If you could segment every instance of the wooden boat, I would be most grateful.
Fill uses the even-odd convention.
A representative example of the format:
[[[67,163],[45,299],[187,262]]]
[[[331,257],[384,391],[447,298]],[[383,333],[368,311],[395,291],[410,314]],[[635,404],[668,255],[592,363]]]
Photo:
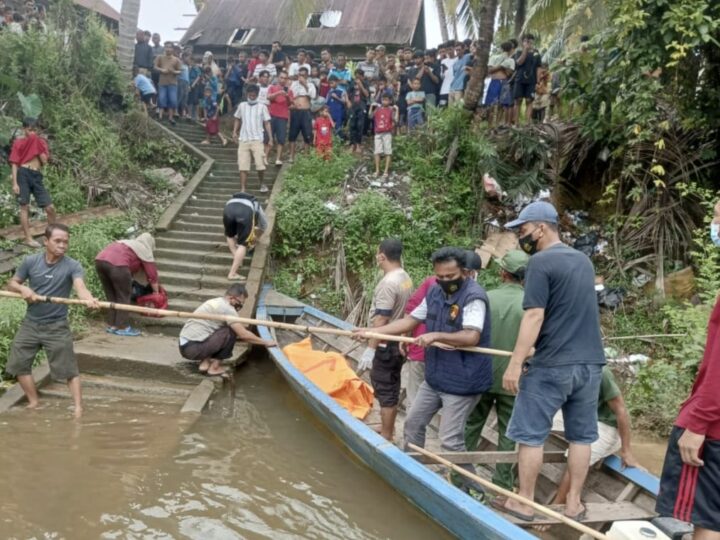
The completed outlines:
[[[521,527],[522,522],[482,504],[453,486],[434,469],[382,438],[371,426],[380,414],[376,410],[364,421],[357,420],[299,372],[282,352],[282,347],[307,337],[299,332],[259,326],[260,335],[265,339],[275,339],[280,346],[270,350],[272,358],[290,385],[322,422],[326,424],[356,456],[414,504],[451,533],[460,538],[484,538],[521,540],[535,537]],[[589,513],[583,521],[598,529],[604,529],[615,521],[650,519],[654,517],[654,507],[659,485],[657,477],[639,469],[623,469],[619,458],[612,456],[604,461],[600,467],[590,471],[583,496]],[[262,292],[256,319],[351,330],[352,326],[315,308],[296,301],[266,287]],[[552,436],[546,445],[546,458],[537,487],[537,501],[547,504],[552,498],[563,471],[567,444],[558,436]],[[497,435],[492,426],[485,426],[480,451],[461,455],[441,454],[454,462],[473,462],[478,464],[478,474],[489,479],[495,463],[516,461],[516,453],[493,452]],[[353,366],[364,348],[346,336],[312,334],[313,348],[341,352]],[[578,538],[578,533],[553,521],[536,518],[532,525],[545,523],[553,525],[550,536],[554,538]],[[439,451],[439,444],[430,425],[426,447],[432,451]],[[400,409],[397,430],[400,434],[405,411]]]

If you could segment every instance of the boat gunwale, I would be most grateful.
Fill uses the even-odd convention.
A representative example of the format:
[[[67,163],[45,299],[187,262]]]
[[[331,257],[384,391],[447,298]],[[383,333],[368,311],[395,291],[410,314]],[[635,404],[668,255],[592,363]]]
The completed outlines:
[[[295,368],[278,346],[268,350],[287,379],[303,389],[308,397],[301,395],[311,408],[321,407],[326,414],[334,416],[357,441],[352,441],[330,428],[365,465],[379,473],[360,453],[356,446],[364,445],[387,461],[386,466],[391,466],[407,476],[406,486],[402,486],[381,475],[391,486],[413,502],[416,506],[445,529],[463,538],[477,538],[477,533],[484,533],[486,538],[528,540],[537,538],[501,516],[478,501],[466,495],[392,443],[387,441],[363,422],[354,417]],[[295,313],[301,308],[297,307],[268,306],[265,301],[270,288],[266,286],[263,290],[257,306],[257,319],[266,319],[270,317],[288,315],[289,309]],[[344,329],[353,329],[351,325],[311,306],[303,305],[302,312]],[[464,525],[457,522],[441,522],[431,506],[438,503],[455,509],[455,519],[464,517]],[[257,326],[261,336],[265,339],[274,339],[267,326]],[[426,500],[427,491],[435,497],[436,502]],[[422,487],[423,491],[412,492],[412,487]]]

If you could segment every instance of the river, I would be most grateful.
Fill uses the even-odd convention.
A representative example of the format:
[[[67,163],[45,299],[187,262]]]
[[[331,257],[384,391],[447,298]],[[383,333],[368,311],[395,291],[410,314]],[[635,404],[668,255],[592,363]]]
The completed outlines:
[[[442,539],[450,536],[388,487],[385,482],[347,453],[326,429],[316,423],[310,413],[294,395],[270,361],[252,360],[237,371],[235,388],[218,397],[210,411],[193,423],[177,416],[177,407],[138,401],[88,402],[82,420],[72,420],[67,401],[48,399],[38,411],[16,409],[0,417],[0,439],[2,443],[2,472],[0,476],[0,537],[24,539],[201,539],[205,540],[319,538],[367,539],[384,538]]]

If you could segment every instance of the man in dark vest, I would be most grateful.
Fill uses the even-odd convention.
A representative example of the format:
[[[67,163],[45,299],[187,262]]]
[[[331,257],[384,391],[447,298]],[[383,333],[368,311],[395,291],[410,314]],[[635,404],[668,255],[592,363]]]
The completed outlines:
[[[454,347],[490,346],[490,316],[486,292],[477,282],[465,276],[466,254],[460,248],[445,247],[432,254],[432,261],[437,282],[429,288],[424,301],[405,318],[371,330],[380,333],[398,335],[411,333],[421,322],[426,324],[427,332],[417,338],[416,343],[427,348],[425,355],[425,380],[421,385],[406,418],[404,428],[405,444],[424,446],[426,429],[435,414],[442,409],[439,432],[442,449],[448,452],[466,452],[464,433],[467,418],[483,393],[492,386],[492,358],[488,355],[432,346],[436,341]],[[463,489],[482,492],[482,488],[464,480]],[[459,464],[463,469],[475,473],[472,464]],[[357,330],[357,335],[362,337],[367,330]]]

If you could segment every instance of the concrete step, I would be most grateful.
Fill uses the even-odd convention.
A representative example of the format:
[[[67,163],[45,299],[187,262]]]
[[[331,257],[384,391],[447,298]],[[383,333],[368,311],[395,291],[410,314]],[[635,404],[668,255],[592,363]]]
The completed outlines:
[[[156,239],[156,244],[158,248],[166,248],[170,249],[194,251],[202,253],[211,253],[216,249],[220,247],[225,247],[226,243],[222,235],[218,235],[199,233],[191,233],[187,232],[184,236],[180,230],[176,232],[181,234],[176,237],[164,237]]]
[[[183,266],[183,272],[177,271],[168,271],[160,270],[160,274],[163,286],[167,289],[168,286],[175,287],[175,286],[193,290],[198,289],[209,289],[225,290],[233,283],[226,278],[230,266],[224,267],[223,275],[212,275],[196,273],[185,273],[189,270],[187,266]],[[249,271],[249,263],[244,268],[240,270],[239,274],[246,278]]]
[[[174,272],[193,273],[197,275],[216,276],[224,278],[228,273],[230,266],[230,259],[227,260],[229,264],[211,264],[207,262],[188,261],[169,258],[158,258],[156,262],[163,281],[166,272]],[[249,268],[251,257],[246,257],[244,261],[243,268]]]
[[[228,270],[233,258],[225,245],[218,245],[215,249],[200,248],[202,249],[193,249],[192,246],[185,246],[181,245],[178,247],[173,245],[168,247],[158,246],[154,252],[157,257],[168,260],[176,261],[180,268],[185,262],[192,263],[206,263],[214,265],[224,265]]]
[[[200,194],[193,195],[188,202],[194,205],[198,201],[215,203],[221,209],[229,199],[229,195],[220,195],[209,193],[198,193]],[[255,196],[258,201],[264,206],[269,198],[270,192],[260,193],[259,189],[252,189],[248,188],[247,192]]]
[[[195,301],[201,303],[209,299],[224,295],[230,283],[225,286],[194,288],[190,289],[184,286],[170,285],[164,286],[170,298]]]
[[[222,217],[212,212],[207,212],[201,215],[197,212],[189,212],[184,210],[177,216],[177,220],[173,225],[173,229],[175,229],[175,224],[183,223],[183,224],[214,225],[222,226]]]
[[[224,229],[222,221],[218,222],[217,216],[215,219],[211,220],[204,219],[193,222],[194,221],[188,221],[184,218],[178,220],[173,223],[171,231],[167,232],[182,231],[186,231],[196,233],[205,233],[217,235],[218,234],[223,235]]]

